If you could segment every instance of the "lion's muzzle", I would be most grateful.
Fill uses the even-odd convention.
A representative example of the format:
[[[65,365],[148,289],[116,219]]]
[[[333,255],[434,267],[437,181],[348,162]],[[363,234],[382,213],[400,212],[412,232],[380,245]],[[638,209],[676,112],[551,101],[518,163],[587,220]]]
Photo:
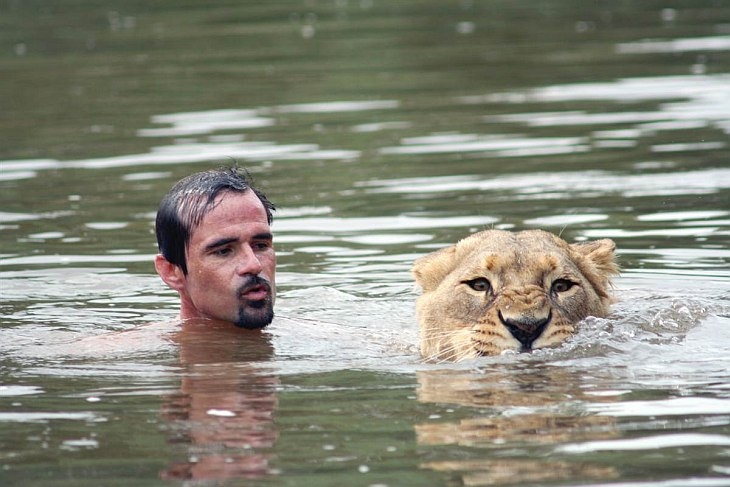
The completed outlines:
[[[531,350],[533,342],[541,335],[552,318],[552,314],[550,311],[547,317],[541,318],[523,317],[519,320],[510,319],[503,316],[500,310],[498,314],[500,320],[512,335],[522,344],[525,351]]]

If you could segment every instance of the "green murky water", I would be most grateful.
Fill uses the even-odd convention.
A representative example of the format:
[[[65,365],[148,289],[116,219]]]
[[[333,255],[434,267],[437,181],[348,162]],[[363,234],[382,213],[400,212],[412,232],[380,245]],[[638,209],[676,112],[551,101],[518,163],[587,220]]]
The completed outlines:
[[[354,485],[370,486],[533,485],[717,486],[730,484],[730,30],[728,2],[433,1],[119,2],[101,0],[80,2],[4,1],[0,10],[0,484],[17,486],[206,485]],[[576,337],[557,349],[456,364],[423,364],[418,358],[410,265],[415,258],[475,231],[492,226],[505,229],[544,228],[571,240],[610,237],[617,242],[623,273],[615,285],[621,298],[610,319],[585,321]],[[235,160],[246,166],[279,209],[274,225],[279,260],[277,318],[265,335],[254,339],[211,330],[180,336],[157,324],[175,317],[177,300],[154,275],[152,222],[159,197],[181,176]]]

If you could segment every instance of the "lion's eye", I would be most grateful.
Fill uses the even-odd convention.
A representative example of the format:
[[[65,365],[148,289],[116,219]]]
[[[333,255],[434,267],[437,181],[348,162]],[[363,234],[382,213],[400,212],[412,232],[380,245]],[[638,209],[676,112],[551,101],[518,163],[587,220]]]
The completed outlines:
[[[489,292],[491,289],[491,285],[488,279],[484,278],[477,278],[464,282],[474,290],[480,292]]]
[[[552,285],[551,291],[555,293],[560,293],[565,292],[572,288],[576,284],[566,279],[559,279],[554,281]]]

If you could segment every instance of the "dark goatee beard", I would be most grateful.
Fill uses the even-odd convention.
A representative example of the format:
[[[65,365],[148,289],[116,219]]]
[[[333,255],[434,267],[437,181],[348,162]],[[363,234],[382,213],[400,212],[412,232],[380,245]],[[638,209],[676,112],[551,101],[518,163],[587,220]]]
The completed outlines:
[[[270,324],[274,317],[273,302],[273,298],[270,283],[265,279],[258,276],[251,276],[239,289],[239,294],[243,294],[245,290],[251,287],[258,286],[265,288],[268,292],[267,298],[256,301],[247,301],[239,307],[238,314],[238,319],[233,323],[238,327],[251,330],[263,328]]]

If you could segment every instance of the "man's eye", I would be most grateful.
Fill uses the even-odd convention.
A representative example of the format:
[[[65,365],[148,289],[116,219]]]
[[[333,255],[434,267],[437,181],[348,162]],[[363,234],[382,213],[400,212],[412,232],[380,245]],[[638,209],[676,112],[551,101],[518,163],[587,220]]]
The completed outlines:
[[[481,292],[489,292],[491,289],[491,285],[488,279],[484,278],[477,278],[465,282],[469,287],[476,291]]]
[[[213,253],[214,255],[221,256],[226,256],[232,253],[232,249],[228,247],[223,247],[225,248],[216,249]]]

